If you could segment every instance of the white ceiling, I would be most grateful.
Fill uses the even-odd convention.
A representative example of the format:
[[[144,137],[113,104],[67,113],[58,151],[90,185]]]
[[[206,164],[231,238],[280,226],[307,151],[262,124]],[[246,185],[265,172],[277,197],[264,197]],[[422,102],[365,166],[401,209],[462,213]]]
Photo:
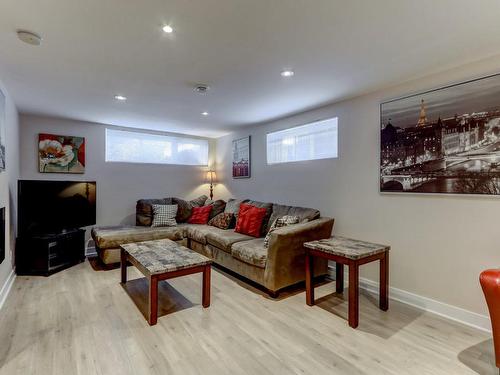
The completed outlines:
[[[267,121],[379,88],[500,53],[500,0],[492,0],[153,0],[0,0],[0,77],[22,112],[60,116],[103,123],[218,137],[239,126]],[[43,42],[39,48],[27,45],[17,39],[15,32],[20,27],[42,34]],[[207,95],[196,94],[191,87],[196,83],[208,83],[212,88]],[[287,79],[280,77],[280,71],[286,68],[294,69],[295,77]],[[166,23],[174,26],[174,34],[163,34],[160,27]],[[112,97],[118,93],[128,96],[126,103],[116,102]],[[200,115],[204,110],[211,112],[207,118]]]

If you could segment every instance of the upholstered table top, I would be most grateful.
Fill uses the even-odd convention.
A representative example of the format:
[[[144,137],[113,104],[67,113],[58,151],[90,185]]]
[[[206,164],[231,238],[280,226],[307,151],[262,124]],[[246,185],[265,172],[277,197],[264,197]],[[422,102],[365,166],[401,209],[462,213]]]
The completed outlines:
[[[381,253],[389,250],[390,246],[372,243],[338,236],[330,237],[332,238],[303,243],[304,247],[329,254],[335,255],[355,260],[364,258],[373,255]]]
[[[134,243],[120,245],[125,250],[133,260],[142,266],[143,271],[151,275],[175,271],[193,267],[211,264],[212,260],[169,239],[156,240]]]

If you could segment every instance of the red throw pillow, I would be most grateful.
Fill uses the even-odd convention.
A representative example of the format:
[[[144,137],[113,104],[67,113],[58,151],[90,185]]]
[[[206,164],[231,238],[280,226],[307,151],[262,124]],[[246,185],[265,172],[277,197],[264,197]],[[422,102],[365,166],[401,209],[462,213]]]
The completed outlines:
[[[249,204],[242,203],[240,206],[235,232],[249,235],[255,237],[260,237],[262,224],[267,212],[267,208],[260,208],[253,206]]]
[[[187,222],[193,224],[207,224],[212,209],[212,205],[206,205],[208,206],[197,207],[193,207],[192,209],[192,213]]]

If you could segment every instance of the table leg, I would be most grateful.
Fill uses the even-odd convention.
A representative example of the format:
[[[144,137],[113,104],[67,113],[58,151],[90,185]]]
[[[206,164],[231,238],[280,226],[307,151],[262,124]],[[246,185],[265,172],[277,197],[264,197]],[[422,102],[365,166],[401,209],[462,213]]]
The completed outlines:
[[[305,270],[306,292],[306,304],[310,306],[314,306],[314,295],[313,274],[314,260],[312,255],[310,255],[306,250],[305,259]]]
[[[344,290],[344,265],[338,262],[336,262],[336,293],[342,294]]]
[[[127,258],[126,251],[123,249],[121,249],[120,257],[121,261],[121,283],[124,284],[127,282]]]
[[[380,295],[379,305],[380,309],[387,312],[389,302],[388,295],[389,281],[388,283],[389,275],[389,253],[390,252],[386,251],[380,260],[380,286],[379,297]]]
[[[148,321],[149,325],[154,325],[157,323],[158,309],[158,279],[155,275],[151,275],[149,282],[149,316]]]
[[[357,262],[351,261],[349,264],[349,301],[348,305],[349,309],[348,316],[349,326],[353,328],[357,328],[359,321],[359,266]]]
[[[211,285],[211,265],[207,265],[204,269],[203,273],[203,277],[202,298],[202,305],[205,309],[206,308],[210,306],[210,297],[211,291],[210,293]]]

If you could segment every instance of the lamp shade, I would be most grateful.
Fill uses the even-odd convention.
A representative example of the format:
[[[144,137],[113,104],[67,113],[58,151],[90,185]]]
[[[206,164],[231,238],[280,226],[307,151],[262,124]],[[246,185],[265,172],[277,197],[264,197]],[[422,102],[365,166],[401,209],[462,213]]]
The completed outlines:
[[[214,171],[210,170],[206,172],[206,176],[205,179],[206,183],[212,184],[216,183],[216,172]]]

